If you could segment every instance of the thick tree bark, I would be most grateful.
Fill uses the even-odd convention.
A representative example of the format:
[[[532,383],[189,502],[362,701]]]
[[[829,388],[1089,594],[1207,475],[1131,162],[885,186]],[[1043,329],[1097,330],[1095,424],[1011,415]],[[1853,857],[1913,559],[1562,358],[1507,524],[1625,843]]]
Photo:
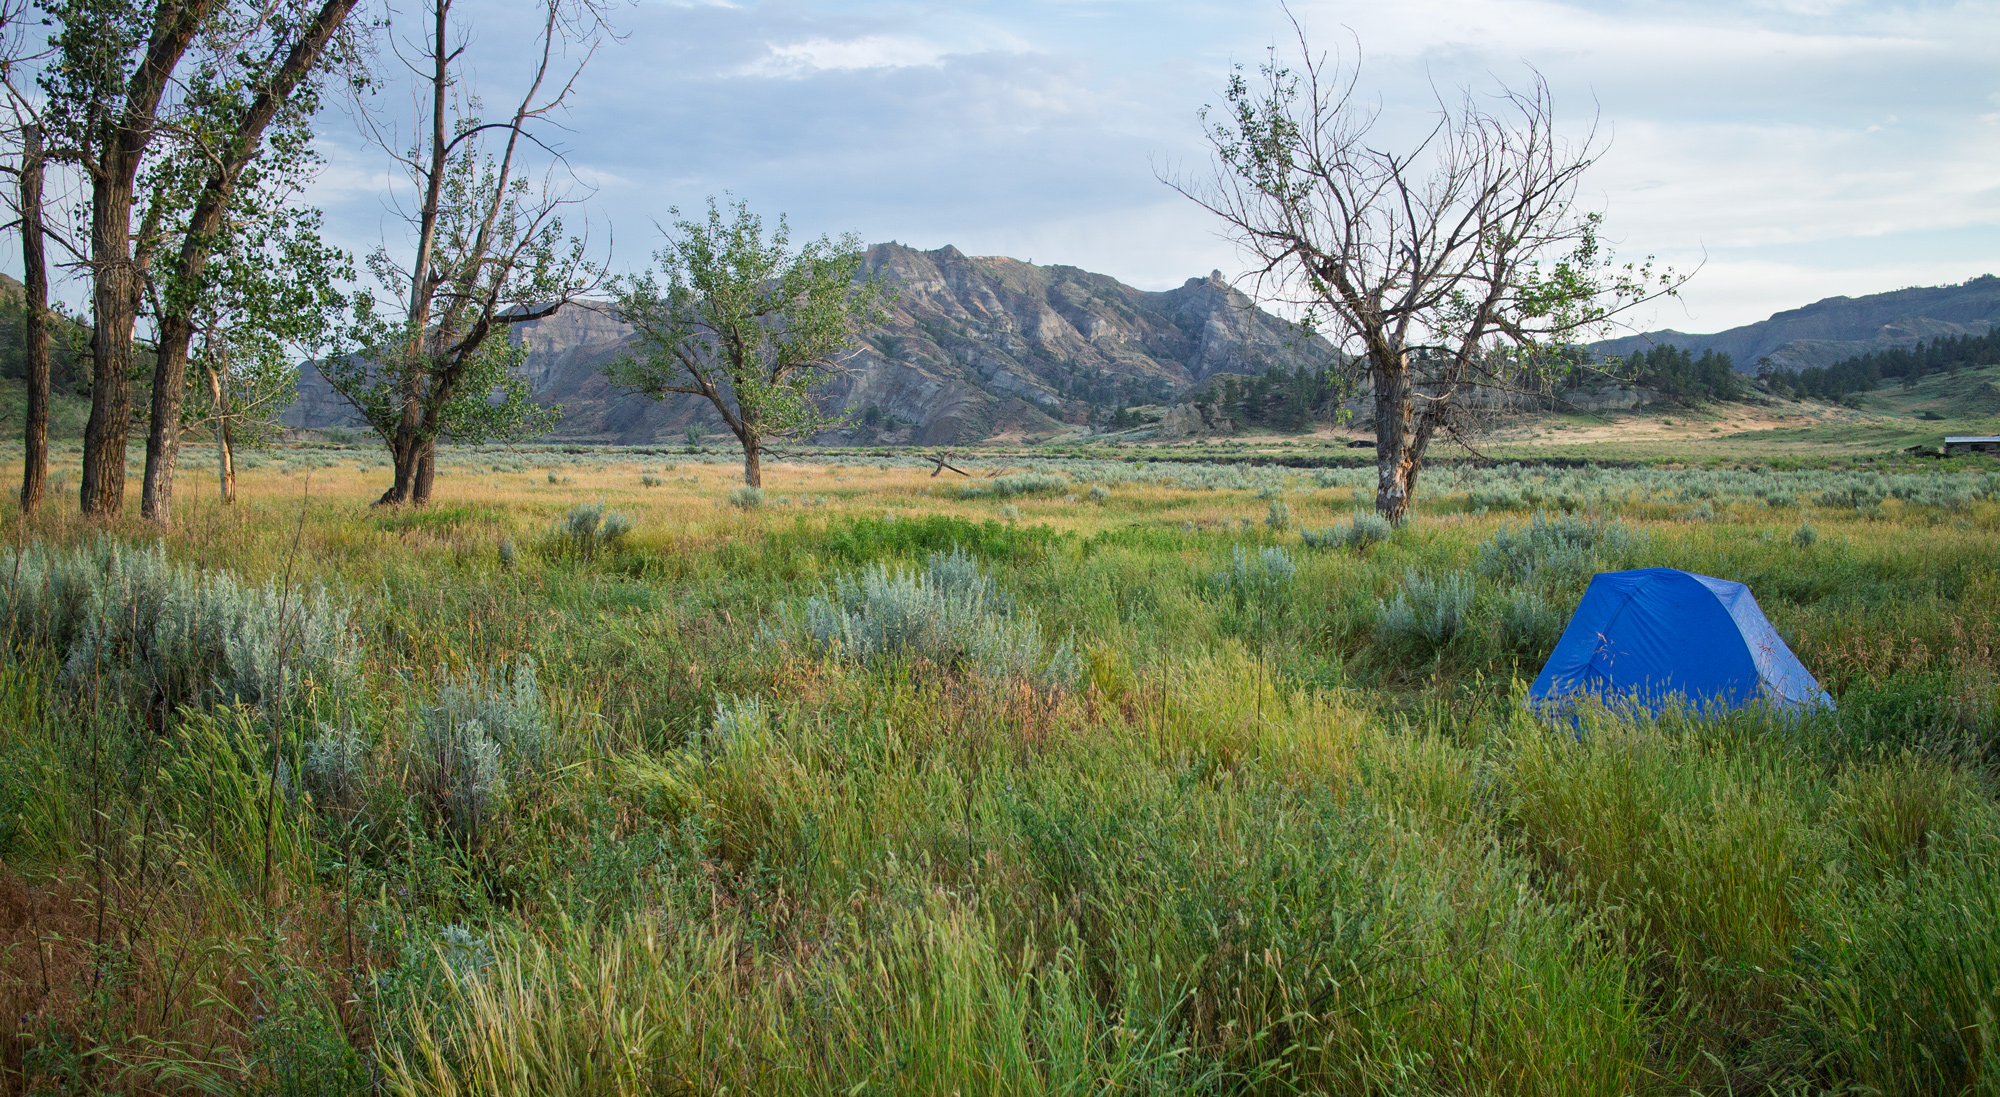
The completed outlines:
[[[743,438],[745,481],[746,485],[753,488],[761,488],[761,456],[758,438],[753,433]]]
[[[411,490],[411,502],[415,505],[427,505],[431,500],[435,469],[436,443],[435,439],[426,439],[420,443],[415,465],[415,470]]]
[[[1406,353],[1399,365],[1387,369],[1371,358],[1371,373],[1375,387],[1378,485],[1376,508],[1379,515],[1399,524],[1408,518],[1428,446],[1446,412],[1451,393],[1447,391],[1419,392]]]
[[[24,428],[24,469],[20,503],[23,514],[35,512],[44,495],[47,471],[47,451],[51,393],[50,343],[47,325],[48,288],[44,247],[43,208],[44,157],[40,127],[32,124],[23,129],[23,158],[19,191],[24,271],[24,287],[22,331],[26,372],[26,416]]]
[[[392,484],[372,505],[379,506],[401,505],[410,501],[417,470],[417,451],[414,436],[407,436],[401,430],[390,440],[388,446],[392,460]]]
[[[325,0],[313,23],[293,46],[277,74],[250,105],[230,144],[234,155],[209,176],[186,227],[175,276],[186,293],[198,284],[209,262],[213,235],[219,228],[240,174],[258,152],[264,132],[298,86],[305,80],[358,0]],[[191,314],[192,300],[174,301],[162,321],[153,382],[151,418],[142,493],[142,516],[161,525],[171,521],[173,479],[179,448],[181,407],[184,397],[189,346],[196,327]]]
[[[126,444],[130,423],[130,376],[133,332],[140,289],[138,271],[130,253],[130,222],[134,199],[133,174],[112,167],[94,188],[92,211],[92,252],[94,264],[93,311],[94,316],[92,406],[86,426],[79,499],[82,512],[90,518],[115,519],[123,513]]]
[[[163,525],[170,522],[175,471],[177,463],[189,346],[193,331],[192,319],[182,314],[170,313],[162,318],[153,379],[146,459],[142,482],[141,515],[146,519]]]
[[[133,329],[142,290],[142,258],[133,256],[131,226],[135,181],[145,152],[156,131],[156,110],[180,60],[220,0],[196,0],[178,5],[161,0],[143,61],[129,80],[117,123],[103,134],[104,142],[96,162],[87,165],[92,184],[91,256],[94,316],[92,409],[86,428],[80,501],[85,516],[113,520],[123,513],[126,443],[130,425],[130,375]]]
[[[1376,510],[1384,518],[1399,523],[1404,520],[1413,494],[1417,463],[1412,447],[1416,432],[1413,415],[1411,383],[1407,366],[1400,362],[1387,366],[1378,361],[1371,361],[1374,395],[1378,483]]]

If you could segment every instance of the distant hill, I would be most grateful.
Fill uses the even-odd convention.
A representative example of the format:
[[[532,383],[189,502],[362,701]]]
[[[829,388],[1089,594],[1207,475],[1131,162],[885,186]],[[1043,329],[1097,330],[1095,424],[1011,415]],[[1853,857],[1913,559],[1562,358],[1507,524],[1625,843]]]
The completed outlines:
[[[1334,353],[1324,341],[1301,343],[1281,320],[1256,308],[1215,272],[1170,290],[1149,293],[1071,266],[1032,264],[1005,257],[971,257],[950,246],[927,252],[890,242],[869,248],[865,269],[884,278],[899,294],[889,322],[865,332],[846,374],[822,391],[822,399],[856,414],[856,426],[840,433],[840,441],[946,443],[979,440],[1009,430],[1037,433],[1097,418],[1123,405],[1166,402],[1216,374],[1317,367]],[[659,403],[613,391],[600,370],[630,345],[630,330],[602,312],[573,307],[515,332],[529,341],[526,375],[537,399],[567,409],[552,439],[635,444],[677,439],[691,422],[721,429],[707,405],[691,397]],[[286,416],[295,427],[354,425],[351,415],[316,371],[306,367],[299,404]]]
[[[1797,309],[1777,313],[1766,320],[1708,335],[1662,330],[1600,342],[1593,349],[1622,356],[1659,345],[1672,345],[1697,353],[1708,350],[1729,354],[1741,372],[1756,373],[1760,360],[1768,357],[1774,367],[1797,370],[1827,366],[1859,354],[1914,345],[1917,341],[1952,335],[1984,335],[2000,323],[2000,278],[1988,274],[1955,286],[1919,287],[1859,297],[1831,297]]]

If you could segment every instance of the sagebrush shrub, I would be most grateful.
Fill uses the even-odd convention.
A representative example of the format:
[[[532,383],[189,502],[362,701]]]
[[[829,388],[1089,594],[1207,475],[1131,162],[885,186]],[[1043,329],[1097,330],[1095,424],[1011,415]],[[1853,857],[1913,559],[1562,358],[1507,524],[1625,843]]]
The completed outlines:
[[[698,733],[696,745],[706,752],[713,753],[725,750],[732,744],[756,742],[769,727],[769,716],[761,700],[756,697],[731,696],[716,699],[709,724]]]
[[[422,708],[412,739],[412,774],[426,798],[455,831],[469,840],[478,838],[506,795],[510,777],[517,781],[541,774],[549,758],[553,736],[550,718],[537,684],[533,662],[523,656],[510,671],[481,674],[477,669],[441,685],[436,703]]]
[[[1309,547],[1363,549],[1388,540],[1394,535],[1395,525],[1387,519],[1373,512],[1356,511],[1350,519],[1321,530],[1304,530],[1302,536]]]
[[[1267,526],[1275,531],[1283,531],[1289,528],[1291,523],[1291,512],[1287,503],[1279,499],[1273,499],[1270,503],[1265,521]]]
[[[746,511],[760,508],[765,503],[765,495],[761,488],[749,486],[736,488],[729,496],[728,500],[730,504]]]
[[[1434,579],[1411,568],[1391,602],[1378,604],[1378,636],[1387,643],[1436,649],[1444,647],[1464,628],[1473,606],[1475,587],[1472,577],[1464,572],[1449,572]]]
[[[1566,622],[1563,616],[1539,591],[1532,588],[1515,588],[1499,601],[1498,623],[1499,639],[1503,649],[1538,658],[1547,657],[1559,640]]]
[[[1545,578],[1570,579],[1588,575],[1633,549],[1638,541],[1619,521],[1594,520],[1572,515],[1551,518],[1538,511],[1524,527],[1503,527],[1479,547],[1477,569],[1483,577],[1523,583]]]
[[[1074,481],[1063,475],[1038,472],[1029,472],[1006,475],[986,481],[962,486],[959,493],[962,497],[976,497],[990,494],[1003,498],[1020,495],[1064,494],[1073,489]]]
[[[766,635],[777,639],[794,632],[821,652],[866,663],[905,657],[923,658],[944,668],[968,667],[988,676],[1037,678],[1053,686],[1072,686],[1081,672],[1081,661],[1066,638],[1045,658],[1043,633],[1033,613],[1020,608],[961,546],[949,552],[932,552],[921,572],[875,564],[859,574],[839,577],[830,590],[812,596],[805,605],[802,622],[766,625]]]
[[[163,545],[135,549],[102,537],[89,546],[65,549],[34,543],[21,550],[0,550],[0,626],[15,643],[46,644],[62,664],[64,677],[77,687],[106,686],[129,702],[167,712],[184,705],[231,703],[266,705],[301,688],[344,690],[354,683],[360,667],[359,645],[350,627],[348,608],[321,585],[289,590],[274,581],[252,588],[227,571],[204,573],[169,562]]]
[[[351,727],[338,729],[322,726],[318,734],[307,746],[300,764],[305,786],[319,805],[346,806],[355,802],[365,784],[366,743]]]
[[[598,553],[615,549],[634,526],[632,519],[619,512],[607,511],[603,504],[578,504],[552,530],[552,541],[559,554],[570,555],[585,561],[593,560]]]
[[[1296,577],[1296,565],[1284,550],[1275,546],[1263,548],[1254,558],[1239,545],[1232,547],[1232,559],[1230,567],[1214,575],[1212,584],[1240,610],[1253,606],[1280,603]]]

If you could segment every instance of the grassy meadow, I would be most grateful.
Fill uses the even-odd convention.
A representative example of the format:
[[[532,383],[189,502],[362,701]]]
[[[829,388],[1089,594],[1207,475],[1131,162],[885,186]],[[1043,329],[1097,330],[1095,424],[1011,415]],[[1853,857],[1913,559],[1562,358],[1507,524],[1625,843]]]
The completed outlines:
[[[0,1089],[9,1092],[523,1094],[2000,1094],[2000,463],[1806,460],[1607,469],[1504,465],[1427,473],[1416,520],[1393,530],[1366,516],[1374,470],[1056,457],[1036,449],[968,455],[963,477],[913,459],[813,454],[768,466],[759,495],[727,453],[449,450],[428,509],[370,510],[389,475],[376,449],[311,446],[253,454],[227,507],[197,445],[184,453],[174,529],[87,528],[74,513],[75,449],[56,454],[57,503],[31,521],[0,512]],[[1519,704],[1594,571],[1661,565],[1745,581],[1786,640],[1840,702],[1836,712],[1540,723]]]

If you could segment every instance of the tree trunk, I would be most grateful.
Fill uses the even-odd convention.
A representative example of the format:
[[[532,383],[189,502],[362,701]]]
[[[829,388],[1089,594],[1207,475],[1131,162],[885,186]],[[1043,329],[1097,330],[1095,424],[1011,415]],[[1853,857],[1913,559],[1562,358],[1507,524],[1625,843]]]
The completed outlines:
[[[750,487],[761,489],[761,453],[757,436],[753,433],[745,436],[742,440],[744,455],[744,468],[745,484]]]
[[[93,191],[91,254],[95,263],[93,294],[94,326],[92,407],[85,431],[80,504],[85,517],[116,520],[123,512],[126,446],[131,414],[129,377],[138,294],[137,273],[130,252],[130,220],[135,195],[130,175],[114,169],[103,173]]]
[[[435,469],[435,458],[436,442],[434,438],[422,441],[419,445],[410,501],[415,505],[427,505],[431,500]]]
[[[416,471],[416,452],[413,442],[407,444],[400,431],[397,436],[391,439],[388,446],[392,460],[393,472],[393,483],[373,505],[400,505],[409,501]]]
[[[51,376],[47,319],[47,280],[42,219],[44,163],[40,128],[32,123],[24,128],[22,166],[19,191],[24,270],[24,287],[22,332],[26,371],[26,416],[24,428],[24,469],[20,503],[23,514],[35,512],[44,495],[47,471],[47,450],[51,392]]]
[[[1381,361],[1371,361],[1373,377],[1378,480],[1376,507],[1378,515],[1398,524],[1405,519],[1413,495],[1419,457],[1415,445],[1417,434],[1414,418],[1411,379],[1406,363],[1399,361],[1386,366]]]
[[[162,321],[154,373],[146,460],[142,483],[142,517],[160,525],[170,523],[175,470],[177,465],[189,345],[194,327],[184,315],[169,314]]]
[[[212,407],[216,409],[216,428],[215,432],[218,455],[217,467],[221,500],[225,504],[233,504],[236,498],[233,453],[233,441],[230,434],[227,395],[221,380],[220,373],[211,362],[206,368]]]

